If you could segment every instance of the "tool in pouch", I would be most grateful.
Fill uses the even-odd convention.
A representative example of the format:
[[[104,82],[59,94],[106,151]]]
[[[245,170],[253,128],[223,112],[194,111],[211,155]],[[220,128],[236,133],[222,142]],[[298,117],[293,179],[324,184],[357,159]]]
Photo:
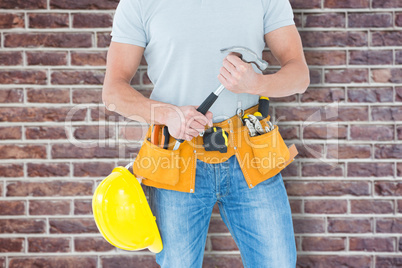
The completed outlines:
[[[266,122],[268,126],[263,127],[260,121],[268,116],[269,108],[269,98],[267,97],[263,97],[261,96],[259,100],[258,112],[256,112],[252,115],[253,114],[246,114],[241,116],[244,125],[246,125],[249,131],[249,135],[252,137],[260,135],[262,135],[271,131],[275,128],[274,127],[270,121],[266,121]]]
[[[151,143],[164,149],[168,149],[170,135],[168,131],[168,127],[166,126],[158,125],[154,124],[152,127],[151,135],[150,140]],[[161,139],[159,142],[159,135],[161,132]]]
[[[254,63],[259,70],[264,71],[268,67],[268,63],[257,56],[257,54],[248,48],[239,46],[229,47],[230,48],[221,49],[221,53],[232,52],[239,53],[242,60],[247,63]],[[209,95],[197,109],[197,111],[205,115],[210,108],[224,89],[224,86],[221,84],[216,90]],[[173,150],[177,150],[180,146],[180,144],[185,140],[178,139],[175,144]],[[217,132],[223,135],[224,131],[223,132]],[[205,141],[205,132],[204,134],[204,143]]]

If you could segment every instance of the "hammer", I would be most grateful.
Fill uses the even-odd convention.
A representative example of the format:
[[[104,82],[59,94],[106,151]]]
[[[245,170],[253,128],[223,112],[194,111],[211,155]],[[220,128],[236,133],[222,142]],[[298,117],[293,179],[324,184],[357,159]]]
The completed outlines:
[[[257,56],[257,54],[249,48],[240,46],[235,46],[227,48],[221,49],[221,53],[231,52],[240,53],[240,59],[247,63],[254,63],[259,70],[264,71],[268,67],[268,63]],[[224,89],[224,86],[221,84],[216,90],[209,95],[197,109],[197,111],[205,115],[210,108]],[[175,144],[173,150],[177,150],[180,146],[180,144],[185,141],[179,138]]]

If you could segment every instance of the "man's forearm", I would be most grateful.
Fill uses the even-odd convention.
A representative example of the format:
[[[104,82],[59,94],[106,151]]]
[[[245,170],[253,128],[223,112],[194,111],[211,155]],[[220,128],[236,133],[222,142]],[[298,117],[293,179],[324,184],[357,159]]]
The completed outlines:
[[[125,81],[115,81],[112,83],[105,83],[102,94],[103,101],[107,109],[114,111],[130,119],[138,121],[139,117],[148,123],[164,124],[167,116],[167,112],[173,108],[173,105],[160,102],[146,98],[140,93],[134,89]]]
[[[255,93],[257,95],[271,97],[283,97],[292,95],[298,93],[303,93],[307,88],[309,84],[309,71],[307,65],[303,61],[299,60],[291,60],[285,64],[277,73],[268,75],[261,75],[258,82]]]

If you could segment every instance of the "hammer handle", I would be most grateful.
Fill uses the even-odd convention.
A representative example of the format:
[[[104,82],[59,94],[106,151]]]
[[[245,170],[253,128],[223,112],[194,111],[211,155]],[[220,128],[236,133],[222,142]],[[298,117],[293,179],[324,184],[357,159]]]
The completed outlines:
[[[213,91],[203,102],[196,110],[204,115],[207,113],[210,108],[214,103],[217,100],[218,96]],[[178,139],[177,141],[181,143],[185,142],[184,141],[183,139]]]

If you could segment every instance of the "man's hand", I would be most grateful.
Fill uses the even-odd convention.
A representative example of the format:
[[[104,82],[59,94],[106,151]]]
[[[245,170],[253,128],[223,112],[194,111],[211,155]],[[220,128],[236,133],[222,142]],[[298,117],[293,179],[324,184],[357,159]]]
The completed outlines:
[[[174,109],[169,107],[165,114],[165,124],[168,128],[169,132],[171,136],[177,139],[183,139],[189,141],[198,136],[201,132],[205,130],[206,125],[212,126],[212,113],[208,111],[205,116],[196,110],[198,106],[181,106],[179,107],[175,106]]]
[[[230,53],[223,61],[223,65],[220,70],[220,74],[218,75],[218,79],[222,84],[225,88],[235,93],[244,93],[255,94],[258,85],[262,75],[255,72],[251,64],[250,63],[246,63],[233,53]]]

